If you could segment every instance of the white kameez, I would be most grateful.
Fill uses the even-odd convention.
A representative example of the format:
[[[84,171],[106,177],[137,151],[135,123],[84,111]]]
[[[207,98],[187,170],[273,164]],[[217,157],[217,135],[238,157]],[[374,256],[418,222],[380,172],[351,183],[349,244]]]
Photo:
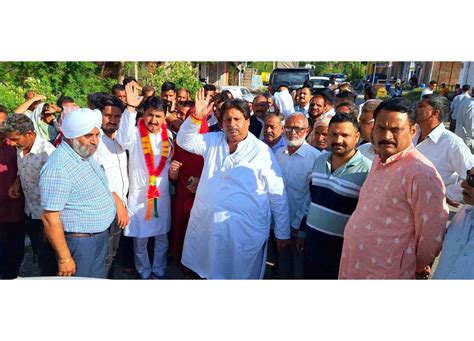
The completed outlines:
[[[149,177],[142,149],[140,133],[138,129],[135,125],[136,119],[136,113],[132,113],[125,110],[122,115],[119,127],[116,136],[116,140],[124,149],[129,150],[129,182],[130,184],[127,209],[130,219],[129,225],[124,229],[124,236],[144,238],[167,233],[170,229],[171,211],[168,174],[171,154],[171,144],[169,150],[167,163],[161,174],[156,180],[158,188],[160,192],[160,197],[157,202],[158,218],[154,217],[154,207],[152,211],[150,220],[145,220],[148,207],[146,198],[149,184]],[[161,132],[156,134],[149,133],[151,146],[154,154],[154,164],[156,168],[159,163],[162,149]],[[168,137],[172,136],[168,130]]]
[[[266,258],[266,243],[268,239],[272,215],[275,222],[275,236],[279,239],[290,239],[289,207],[280,167],[269,147],[249,133],[245,140],[240,142],[235,152],[231,155],[223,132],[198,134],[199,126],[191,122],[189,118],[181,126],[177,140],[179,145],[186,150],[204,157],[204,165],[187,229],[183,248],[182,263],[203,278],[216,279],[230,279],[263,278]]]

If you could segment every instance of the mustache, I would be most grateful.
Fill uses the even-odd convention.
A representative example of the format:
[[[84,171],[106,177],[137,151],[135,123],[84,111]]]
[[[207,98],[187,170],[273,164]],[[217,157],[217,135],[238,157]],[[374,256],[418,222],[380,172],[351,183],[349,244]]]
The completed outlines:
[[[344,147],[344,145],[336,143],[334,143],[330,145],[332,146],[330,147]]]
[[[382,140],[380,141],[379,141],[378,145],[386,145],[391,144],[395,146],[397,146],[397,144],[395,140]]]

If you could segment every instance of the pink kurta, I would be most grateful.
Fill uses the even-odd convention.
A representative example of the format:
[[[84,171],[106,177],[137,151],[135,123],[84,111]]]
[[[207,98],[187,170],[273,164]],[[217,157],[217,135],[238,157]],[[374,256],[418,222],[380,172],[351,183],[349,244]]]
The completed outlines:
[[[440,250],[446,228],[448,209],[445,199],[445,189],[441,178],[431,162],[412,146],[407,149],[389,158],[383,164],[378,156],[374,160],[372,168],[361,189],[358,205],[346,225],[339,274],[339,279],[415,279],[415,272],[421,271],[426,265],[431,263]]]

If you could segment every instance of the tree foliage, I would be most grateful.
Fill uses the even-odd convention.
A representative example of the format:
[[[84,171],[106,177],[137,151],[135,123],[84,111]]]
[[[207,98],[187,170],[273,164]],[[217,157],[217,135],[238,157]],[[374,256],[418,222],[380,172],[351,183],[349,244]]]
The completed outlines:
[[[193,99],[198,89],[202,87],[201,81],[199,82],[197,70],[190,62],[177,62],[171,62],[164,66],[156,68],[155,72],[144,79],[144,83],[148,84],[154,87],[158,94],[160,92],[161,86],[165,81],[169,81],[175,83],[177,89],[181,88],[185,88],[189,90]]]
[[[102,78],[98,76],[100,70],[97,64],[90,62],[4,62],[0,64],[0,103],[6,105],[9,110],[13,111],[17,106],[23,102],[23,95],[28,90],[35,90],[46,96],[48,101],[55,101],[62,95],[70,96],[81,106],[86,106],[87,102],[87,94],[91,92],[105,91],[109,91],[115,80],[108,78]]]

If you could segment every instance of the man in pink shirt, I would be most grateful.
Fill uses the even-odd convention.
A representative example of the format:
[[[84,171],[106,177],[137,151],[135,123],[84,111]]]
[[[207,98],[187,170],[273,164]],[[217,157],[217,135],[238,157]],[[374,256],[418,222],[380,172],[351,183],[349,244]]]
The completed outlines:
[[[408,99],[394,98],[383,101],[374,112],[375,124],[372,134],[374,145],[378,152],[368,176],[361,189],[358,205],[346,225],[339,274],[339,279],[414,279],[429,273],[429,266],[440,250],[445,232],[448,215],[448,210],[445,199],[445,189],[441,178],[432,163],[412,145],[412,136],[415,131],[415,107]]]

